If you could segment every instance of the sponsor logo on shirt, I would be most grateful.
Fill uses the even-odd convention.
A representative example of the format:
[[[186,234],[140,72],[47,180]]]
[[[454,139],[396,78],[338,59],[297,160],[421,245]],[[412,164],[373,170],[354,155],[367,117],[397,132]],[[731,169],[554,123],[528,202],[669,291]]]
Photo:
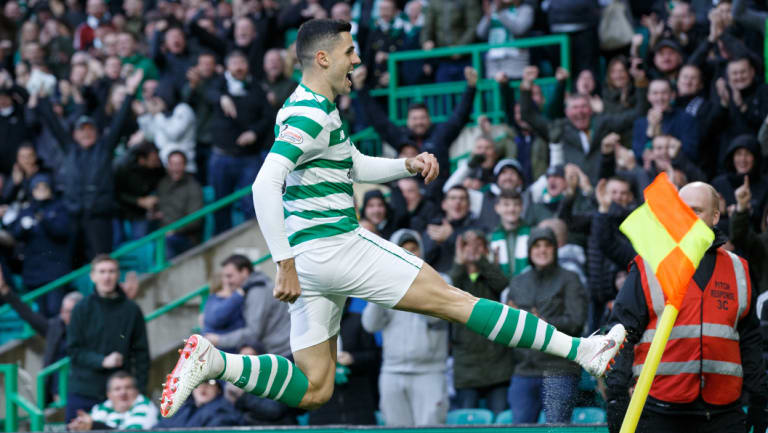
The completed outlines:
[[[291,129],[287,124],[280,133],[277,139],[283,141],[293,144],[297,145],[303,143],[303,137],[300,133],[296,131]]]

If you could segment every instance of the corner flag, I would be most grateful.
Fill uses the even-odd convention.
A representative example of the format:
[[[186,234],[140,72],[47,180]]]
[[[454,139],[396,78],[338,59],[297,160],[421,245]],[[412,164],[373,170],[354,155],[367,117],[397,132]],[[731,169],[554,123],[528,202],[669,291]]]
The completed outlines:
[[[621,225],[620,229],[630,240],[636,252],[650,264],[664,292],[666,306],[657,326],[657,330],[633,394],[620,433],[631,433],[635,430],[659,363],[690,281],[703,256],[714,240],[714,233],[680,198],[674,186],[669,180],[666,173],[661,173],[644,191],[645,203],[630,214]]]

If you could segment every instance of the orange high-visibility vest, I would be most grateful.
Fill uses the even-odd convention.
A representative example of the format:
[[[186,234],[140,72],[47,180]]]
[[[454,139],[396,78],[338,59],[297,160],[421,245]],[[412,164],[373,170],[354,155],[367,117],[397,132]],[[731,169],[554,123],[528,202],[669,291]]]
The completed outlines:
[[[719,247],[713,274],[703,291],[691,278],[676,321],[671,333],[649,393],[655,399],[673,403],[688,403],[694,401],[700,392],[704,401],[716,405],[730,404],[741,397],[743,376],[737,327],[738,322],[745,317],[750,308],[751,288],[746,260]],[[640,273],[643,290],[649,313],[648,325],[640,341],[635,347],[633,374],[637,378],[641,371],[665,305],[665,297],[660,285],[647,262],[637,255],[635,261]]]

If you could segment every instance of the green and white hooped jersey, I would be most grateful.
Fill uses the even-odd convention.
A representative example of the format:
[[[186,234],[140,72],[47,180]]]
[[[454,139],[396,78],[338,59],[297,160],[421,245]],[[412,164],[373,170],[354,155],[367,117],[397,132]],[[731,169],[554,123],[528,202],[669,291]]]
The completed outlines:
[[[283,195],[283,208],[288,241],[295,255],[305,250],[315,242],[355,230],[359,226],[353,202],[352,159],[352,144],[342,127],[342,122],[337,107],[325,97],[300,84],[278,112],[275,129],[275,141],[269,153],[280,155],[285,158],[291,171],[286,177]]]
[[[508,8],[500,11],[493,11],[490,17],[490,27],[488,37],[488,44],[499,44],[511,41],[515,39],[513,34],[507,29],[499,19],[499,15],[503,14],[513,18],[517,15],[516,7],[512,6]],[[498,58],[519,55],[520,51],[518,48],[510,47],[504,48],[493,48],[488,51],[488,56],[491,58]]]

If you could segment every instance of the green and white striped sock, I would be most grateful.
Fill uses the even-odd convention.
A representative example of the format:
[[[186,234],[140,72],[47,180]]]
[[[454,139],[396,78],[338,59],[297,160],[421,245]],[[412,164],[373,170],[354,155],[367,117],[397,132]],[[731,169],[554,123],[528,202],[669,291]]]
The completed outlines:
[[[299,368],[282,356],[269,354],[256,356],[231,354],[219,351],[223,358],[224,369],[217,379],[223,379],[252,394],[278,401],[292,407],[297,407],[306,393],[308,386],[308,380],[304,374]]]
[[[571,360],[575,360],[580,338],[572,337],[560,332],[553,326],[525,311],[515,309],[501,303],[481,298],[475,305],[466,325],[469,329],[482,335],[494,342],[512,347],[523,348],[530,348]]]

